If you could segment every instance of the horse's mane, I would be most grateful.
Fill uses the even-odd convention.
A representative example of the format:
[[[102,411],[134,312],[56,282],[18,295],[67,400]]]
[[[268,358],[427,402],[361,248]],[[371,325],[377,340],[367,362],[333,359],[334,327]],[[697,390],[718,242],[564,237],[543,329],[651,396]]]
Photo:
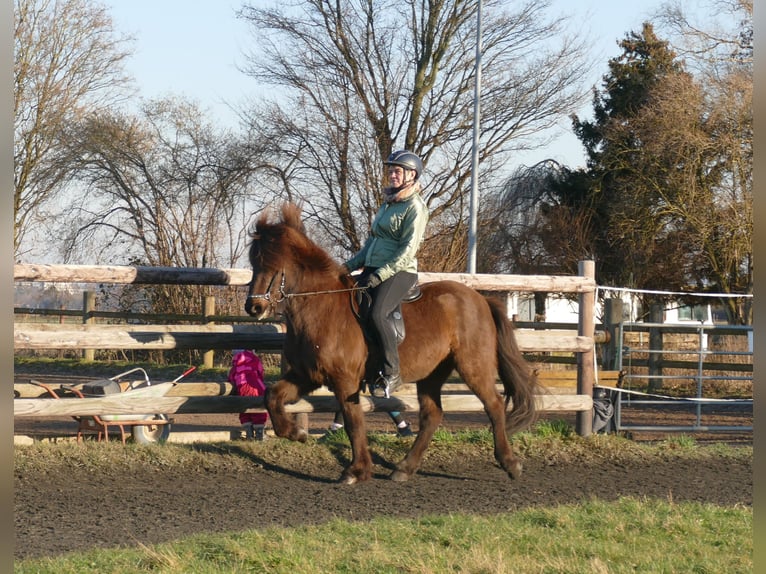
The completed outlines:
[[[290,202],[285,202],[281,207],[279,215],[275,214],[274,208],[268,208],[263,211],[256,221],[254,228],[249,233],[251,239],[260,239],[263,234],[273,234],[275,226],[283,225],[295,229],[305,236],[306,232],[301,217],[302,210],[300,206]]]
[[[317,270],[337,272],[339,268],[339,264],[331,258],[327,252],[308,237],[305,226],[301,218],[302,208],[297,204],[290,202],[286,202],[281,205],[278,215],[272,210],[265,210],[256,221],[255,227],[249,234],[252,241],[258,241],[264,254],[274,254],[277,250],[268,248],[269,245],[279,244],[293,255],[294,259],[303,265]]]

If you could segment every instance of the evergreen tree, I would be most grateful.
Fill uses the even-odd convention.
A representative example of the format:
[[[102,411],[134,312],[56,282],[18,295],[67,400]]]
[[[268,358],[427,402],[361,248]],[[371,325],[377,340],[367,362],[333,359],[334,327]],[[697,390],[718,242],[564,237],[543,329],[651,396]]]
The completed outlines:
[[[599,284],[663,291],[752,293],[752,76],[747,60],[738,57],[717,73],[706,73],[698,82],[666,42],[658,38],[650,24],[644,24],[641,33],[630,32],[620,43],[621,55],[609,61],[609,71],[593,98],[593,120],[587,121],[573,116],[573,126],[587,153],[587,166],[573,171],[564,166],[515,174],[507,182],[497,203],[501,206],[517,206],[519,198],[527,201],[512,211],[513,219],[504,218],[504,225],[487,225],[485,233],[491,235],[493,253],[502,253],[507,265],[516,270],[545,261],[545,273],[575,272],[578,260],[594,259]],[[746,299],[725,298],[721,301],[732,323],[750,323],[752,314]],[[645,306],[662,297],[643,297]],[[506,212],[501,209],[492,209],[493,218]],[[514,249],[503,247],[503,243],[513,243]]]
[[[652,110],[656,110],[668,87],[682,82],[689,86],[690,80],[667,43],[657,38],[651,24],[645,23],[640,34],[632,32],[620,43],[623,53],[609,62],[609,73],[603,79],[603,91],[594,94],[594,121],[582,121],[576,116],[573,120],[575,132],[584,145],[588,161],[586,174],[574,174],[562,182],[562,191],[589,213],[593,242],[592,249],[597,261],[599,281],[603,283],[659,289],[678,289],[689,283],[683,266],[678,265],[677,257],[685,252],[684,236],[675,215],[663,209],[668,203],[669,179],[661,174],[672,173],[678,166],[676,157],[656,157],[650,149],[643,118]]]

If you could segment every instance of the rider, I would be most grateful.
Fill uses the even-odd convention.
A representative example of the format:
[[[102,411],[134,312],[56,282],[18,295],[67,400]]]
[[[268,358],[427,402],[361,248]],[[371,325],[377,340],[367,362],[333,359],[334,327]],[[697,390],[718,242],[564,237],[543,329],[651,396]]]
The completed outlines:
[[[361,250],[344,264],[349,271],[364,268],[357,280],[357,286],[366,287],[371,299],[370,320],[377,336],[382,356],[382,364],[371,387],[371,393],[377,397],[388,397],[401,383],[396,333],[389,316],[398,306],[408,291],[417,281],[417,262],[416,255],[422,241],[428,219],[428,209],[420,194],[421,187],[419,179],[423,171],[422,160],[415,154],[406,150],[400,150],[392,153],[384,163],[387,167],[389,186],[383,189],[384,200],[372,223],[370,235]]]

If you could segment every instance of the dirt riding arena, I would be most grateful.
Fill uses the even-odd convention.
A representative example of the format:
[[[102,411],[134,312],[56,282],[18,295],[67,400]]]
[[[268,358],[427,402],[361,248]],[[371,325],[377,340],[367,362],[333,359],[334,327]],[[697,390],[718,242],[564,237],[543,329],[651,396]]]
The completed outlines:
[[[462,512],[485,514],[517,510],[528,506],[574,503],[595,497],[612,500],[625,495],[677,501],[701,501],[724,505],[752,505],[752,461],[715,458],[693,465],[669,456],[627,463],[619,461],[556,460],[539,457],[526,460],[522,479],[513,482],[494,462],[490,452],[428,452],[419,475],[405,484],[386,480],[395,461],[376,456],[373,480],[350,487],[337,483],[349,451],[340,447],[334,450],[334,459],[312,456],[318,445],[300,445],[299,456],[285,456],[279,439],[271,439],[254,447],[242,448],[238,442],[227,443],[227,450],[243,463],[233,469],[225,464],[191,468],[170,466],[94,472],[83,465],[70,464],[56,476],[44,469],[34,473],[14,473],[15,501],[15,557],[49,556],[80,549],[158,543],[201,532],[226,532],[258,527],[315,524],[337,517],[360,522],[381,515],[405,517]],[[232,430],[238,427],[236,415],[176,415],[172,433],[206,430]],[[73,432],[73,420],[53,420],[16,419],[16,434],[39,435]],[[443,427],[450,429],[487,427],[485,415],[447,413]],[[369,430],[393,432],[393,426],[384,413],[367,414]],[[331,415],[311,415],[311,433],[317,438],[330,425]],[[752,432],[739,435],[701,436],[700,440],[725,440],[752,445]],[[213,443],[187,447],[209,452],[214,461],[221,448]],[[661,414],[648,415],[656,423]]]

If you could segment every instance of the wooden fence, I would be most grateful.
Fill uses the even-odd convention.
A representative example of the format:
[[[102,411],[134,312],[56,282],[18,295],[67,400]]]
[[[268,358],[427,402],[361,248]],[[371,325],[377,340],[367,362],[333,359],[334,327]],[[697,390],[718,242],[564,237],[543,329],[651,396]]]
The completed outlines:
[[[584,436],[590,434],[592,426],[592,390],[595,380],[595,297],[596,287],[593,261],[580,262],[578,276],[459,274],[419,273],[419,282],[424,283],[446,279],[455,280],[482,291],[577,293],[579,301],[579,321],[576,333],[517,330],[519,348],[526,352],[573,352],[577,358],[577,393],[573,395],[539,395],[538,406],[543,410],[577,411],[577,433]],[[280,350],[283,336],[280,326],[258,324],[226,325],[134,325],[14,323],[14,349],[222,349],[251,348],[257,350]],[[252,275],[249,270],[237,269],[15,264],[14,281],[114,284],[247,285]],[[233,413],[262,408],[261,399],[226,396],[169,396],[150,399],[151,406],[144,399],[118,395],[113,397],[59,401],[48,399],[17,398],[14,402],[14,416],[54,416],[104,414],[134,414],[148,412],[179,413]],[[415,395],[398,394],[390,399],[363,398],[363,410],[418,410]],[[291,412],[335,411],[339,407],[332,396],[312,395],[291,406]],[[474,396],[444,396],[445,411],[483,410],[482,406]]]

